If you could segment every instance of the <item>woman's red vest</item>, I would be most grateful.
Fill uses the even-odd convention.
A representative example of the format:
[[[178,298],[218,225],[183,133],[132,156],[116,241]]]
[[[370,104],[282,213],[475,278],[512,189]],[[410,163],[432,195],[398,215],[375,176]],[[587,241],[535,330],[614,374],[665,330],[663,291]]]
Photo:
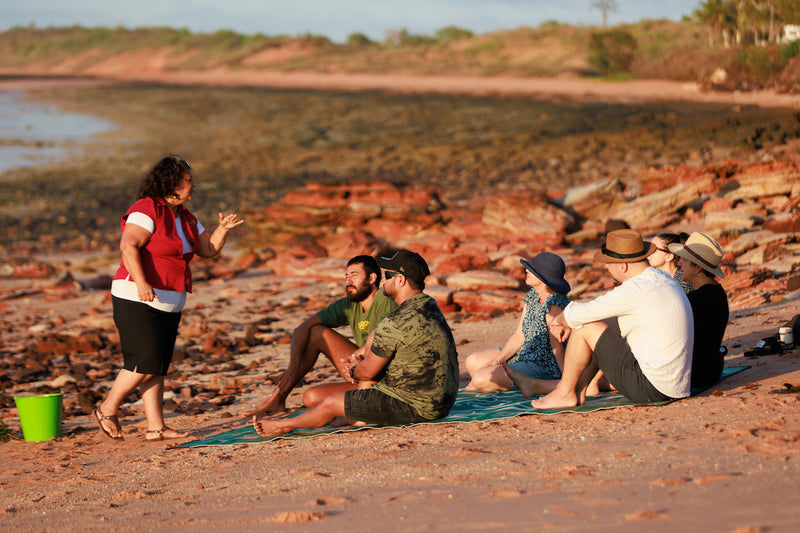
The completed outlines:
[[[137,201],[130,207],[121,220],[121,229],[124,233],[127,218],[131,213],[140,212],[150,217],[154,222],[155,228],[147,244],[139,250],[146,281],[156,289],[191,292],[192,286],[190,263],[198,247],[199,235],[197,219],[184,206],[179,206],[178,210],[184,234],[193,249],[189,253],[183,254],[183,245],[175,226],[175,218],[170,208],[163,199],[146,197]],[[122,259],[114,279],[131,279]]]

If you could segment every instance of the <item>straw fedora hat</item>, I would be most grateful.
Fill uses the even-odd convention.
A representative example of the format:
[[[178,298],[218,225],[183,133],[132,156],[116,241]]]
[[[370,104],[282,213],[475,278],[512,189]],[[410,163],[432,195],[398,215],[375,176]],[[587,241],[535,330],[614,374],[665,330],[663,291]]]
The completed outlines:
[[[632,263],[642,261],[656,250],[656,246],[649,242],[643,241],[641,234],[634,230],[628,229],[620,229],[608,233],[600,251],[596,252],[593,259],[594,263]]]
[[[708,235],[698,232],[694,232],[689,237],[684,244],[676,243],[669,244],[669,249],[672,253],[697,265],[716,276],[724,278],[724,274],[719,266],[722,260],[723,254],[721,247],[717,241]]]

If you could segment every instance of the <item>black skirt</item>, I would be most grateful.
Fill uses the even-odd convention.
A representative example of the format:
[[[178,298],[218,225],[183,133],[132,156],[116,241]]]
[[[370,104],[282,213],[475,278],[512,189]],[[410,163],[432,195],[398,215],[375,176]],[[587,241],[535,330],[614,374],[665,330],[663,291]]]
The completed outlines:
[[[142,302],[136,302],[112,296],[113,317],[120,336],[120,341],[124,359],[124,368],[129,371],[141,374],[166,375],[172,359],[181,313],[171,313],[158,310]]]

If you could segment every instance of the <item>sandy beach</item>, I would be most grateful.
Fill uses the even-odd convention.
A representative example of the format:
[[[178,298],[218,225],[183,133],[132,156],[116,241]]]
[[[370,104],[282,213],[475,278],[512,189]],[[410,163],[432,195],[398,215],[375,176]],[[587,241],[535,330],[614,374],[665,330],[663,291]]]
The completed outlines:
[[[623,531],[794,531],[800,502],[796,489],[800,432],[797,393],[781,394],[785,383],[800,383],[800,359],[798,349],[781,356],[744,358],[741,351],[777,328],[798,306],[794,300],[764,308],[734,312],[726,334],[727,366],[751,366],[700,396],[659,407],[629,407],[586,414],[535,415],[492,421],[373,430],[259,444],[175,449],[168,443],[144,443],[143,413],[136,406],[129,407],[123,425],[127,438],[122,444],[104,439],[89,416],[65,420],[61,439],[39,443],[14,440],[3,445],[1,523],[13,531],[98,530],[210,531],[229,526],[251,532],[267,527],[279,530],[369,530],[377,520],[393,531],[536,530],[587,531],[599,520]],[[263,305],[268,277],[252,276],[200,284],[191,305],[225,323],[233,323],[257,300]],[[264,368],[239,376],[249,387],[222,411],[191,416],[167,413],[169,425],[188,430],[194,440],[247,424],[239,415],[272,388],[261,384]],[[501,343],[517,319],[511,316],[452,324],[461,360],[474,349]],[[4,323],[17,328],[46,317],[53,308],[39,298],[22,298],[11,305],[27,310],[27,318],[3,308]],[[250,354],[251,359],[270,353],[278,367],[285,362],[287,345],[278,344]],[[97,305],[100,295],[88,294],[71,303],[73,309]],[[315,283],[301,289],[306,293],[332,291],[330,283]],[[290,407],[299,408],[301,388],[290,397]],[[67,321],[79,319],[63,308],[56,312]],[[221,293],[236,303],[219,304]],[[300,315],[281,317],[296,324]],[[279,298],[293,298],[292,290]]]
[[[16,439],[0,444],[0,526],[7,531],[213,531],[228,527],[244,531],[369,531],[378,527],[390,531],[587,531],[606,526],[621,531],[792,532],[800,519],[800,395],[789,387],[800,385],[800,350],[748,359],[742,353],[800,311],[796,292],[762,307],[734,310],[725,335],[726,366],[750,366],[699,396],[657,407],[628,407],[585,414],[533,415],[494,421],[377,429],[303,439],[219,447],[175,448],[171,445],[247,425],[241,415],[272,388],[264,381],[287,363],[288,347],[285,340],[261,345],[237,358],[238,368],[227,372],[219,361],[207,360],[203,379],[237,379],[244,385],[226,407],[192,415],[166,412],[170,426],[190,432],[189,439],[158,443],[144,442],[144,416],[137,405],[129,406],[122,421],[127,440],[117,443],[104,438],[89,415],[64,420],[61,438],[39,444]],[[205,323],[243,337],[236,327],[260,312],[275,318],[286,331],[343,291],[339,280],[290,280],[254,268],[241,276],[198,282],[178,338],[199,335],[193,325]],[[305,75],[135,73],[94,79],[1,81],[0,87],[29,90],[61,83],[90,84],[137,80],[171,83],[459,93],[465,80]],[[470,94],[552,94],[579,99],[670,99],[800,107],[800,95],[711,93],[671,82],[611,83],[573,80],[489,80],[471,84]],[[49,325],[63,331],[109,322],[111,309],[105,292],[85,290],[61,299],[56,288],[0,300],[4,343],[25,343]],[[461,360],[476,349],[501,344],[513,330],[518,316],[506,314],[495,317],[459,317],[451,323]],[[93,279],[113,265],[114,258],[69,257],[75,279]],[[305,386],[332,378],[329,365],[319,361],[315,373],[289,397],[290,407],[297,409]],[[18,434],[19,420],[12,411],[2,419]]]

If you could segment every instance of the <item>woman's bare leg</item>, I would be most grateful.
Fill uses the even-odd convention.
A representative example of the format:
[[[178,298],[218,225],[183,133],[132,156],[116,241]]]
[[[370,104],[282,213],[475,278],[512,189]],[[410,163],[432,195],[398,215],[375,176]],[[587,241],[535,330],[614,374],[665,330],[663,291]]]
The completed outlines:
[[[470,383],[464,388],[467,390],[485,390],[479,387],[479,382],[487,382],[488,376],[481,376],[476,382],[476,375],[482,371],[486,366],[486,364],[497,360],[500,354],[500,349],[496,348],[492,348],[475,352],[467,356],[465,362],[465,367],[471,378]],[[507,388],[514,387],[510,382]]]
[[[146,439],[151,440],[160,440],[163,438],[178,438],[185,437],[187,434],[166,427],[163,417],[163,406],[164,376],[158,375],[151,375],[140,384],[140,387],[147,423],[147,430],[151,435],[146,435]]]
[[[552,392],[558,384],[559,380],[546,380],[533,378],[515,370],[504,361],[502,367],[510,380],[519,387],[524,397],[531,398],[535,396]]]

